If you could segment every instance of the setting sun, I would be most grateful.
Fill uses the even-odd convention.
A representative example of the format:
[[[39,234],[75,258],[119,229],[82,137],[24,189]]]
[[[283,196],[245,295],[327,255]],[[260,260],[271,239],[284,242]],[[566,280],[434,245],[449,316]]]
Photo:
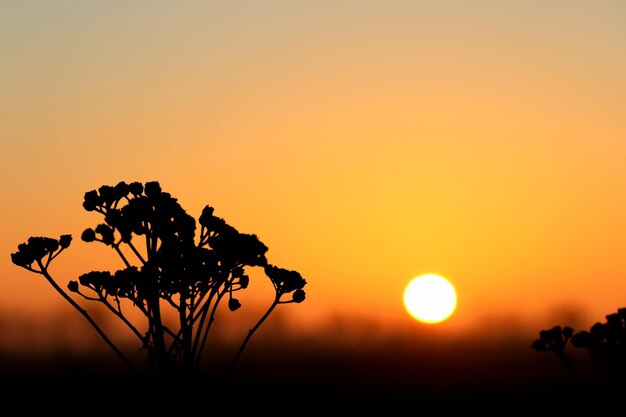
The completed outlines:
[[[404,304],[407,311],[412,317],[421,322],[426,323],[438,323],[443,321],[450,317],[456,306],[457,299],[455,290],[451,283],[446,279],[436,274],[426,274],[413,279],[406,287],[404,293]]]

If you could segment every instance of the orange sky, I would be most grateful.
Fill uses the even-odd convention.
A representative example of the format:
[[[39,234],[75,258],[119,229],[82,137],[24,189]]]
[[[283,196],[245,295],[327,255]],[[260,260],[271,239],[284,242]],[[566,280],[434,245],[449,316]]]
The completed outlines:
[[[9,255],[30,236],[72,234],[76,238],[70,250],[53,264],[53,272],[63,284],[88,270],[119,267],[105,250],[79,240],[82,230],[100,220],[82,209],[82,194],[101,185],[127,181],[158,180],[196,219],[206,203],[241,232],[257,234],[268,247],[269,261],[300,272],[308,280],[306,302],[285,307],[295,316],[313,323],[340,313],[393,323],[411,322],[402,305],[402,288],[416,275],[432,271],[448,277],[457,288],[459,307],[442,329],[456,330],[514,319],[546,326],[578,309],[585,327],[626,304],[626,118],[626,25],[626,5],[621,1],[427,1],[116,2],[28,1],[0,4],[0,139],[2,235],[0,239],[0,311],[21,314],[65,306],[45,281],[13,265]]]

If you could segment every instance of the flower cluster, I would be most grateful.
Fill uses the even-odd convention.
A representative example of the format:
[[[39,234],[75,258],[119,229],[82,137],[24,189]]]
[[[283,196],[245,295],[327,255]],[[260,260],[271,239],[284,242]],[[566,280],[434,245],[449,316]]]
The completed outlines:
[[[551,351],[555,353],[569,365],[571,358],[565,355],[565,349],[568,343],[577,348],[585,349],[596,363],[603,365],[613,382],[626,383],[626,308],[619,308],[617,312],[606,316],[606,322],[602,323],[598,322],[591,326],[590,331],[580,331],[576,333],[569,327],[556,326],[548,330],[541,330],[539,339],[533,341],[532,348],[539,352]]]
[[[32,271],[36,270],[33,264],[36,263],[40,266],[48,263],[62,251],[70,246],[72,239],[71,235],[62,235],[58,240],[47,237],[30,237],[27,242],[18,245],[18,251],[11,254],[11,260],[16,265]]]
[[[136,183],[128,184],[121,182],[114,186],[105,186],[85,193],[83,206],[88,210],[102,213],[105,222],[83,232],[81,237],[86,243],[95,241],[115,247],[123,243],[130,244],[143,262],[139,267],[128,265],[127,269],[134,268],[133,280],[112,279],[120,273],[99,276],[96,282],[84,279],[88,287],[97,292],[125,296],[135,299],[143,299],[142,290],[155,291],[169,300],[176,293],[190,296],[205,293],[211,289],[224,285],[229,286],[231,310],[238,308],[238,301],[232,298],[232,291],[247,288],[249,277],[243,273],[245,266],[269,266],[265,255],[268,249],[256,235],[241,233],[222,219],[214,215],[214,209],[207,205],[199,218],[201,233],[196,244],[196,222],[169,193],[163,192],[158,182]],[[269,278],[278,283],[277,290],[284,293],[296,290],[291,279],[286,279],[289,289],[285,290],[284,278]],[[145,248],[142,255],[133,244],[133,238],[145,236]],[[300,276],[297,299],[304,299],[301,288],[305,282]],[[114,285],[130,285],[132,289],[115,290]],[[137,279],[142,276],[145,287],[137,287]]]
[[[285,269],[271,265],[267,265],[264,269],[267,276],[269,277],[273,284],[279,297],[288,293],[293,293],[292,297],[292,301],[298,303],[304,301],[305,295],[303,288],[305,286],[306,282],[298,272]]]
[[[591,327],[589,331],[582,331],[574,335],[571,340],[571,344],[576,347],[586,349],[593,360],[606,366],[622,372],[626,371],[626,308],[620,308],[617,312],[606,316],[606,322],[602,323],[598,322]]]
[[[565,354],[565,349],[569,340],[572,338],[574,332],[572,328],[567,326],[563,328],[560,326],[554,326],[553,328],[540,331],[540,335],[539,339],[535,340],[532,345],[533,349],[539,352],[545,352],[549,351],[553,352],[563,360],[567,362],[571,362],[571,358]]]
[[[573,329],[570,327],[555,326],[548,330],[544,330],[540,331],[540,338],[534,341],[532,348],[540,352],[551,351],[563,351],[567,342],[573,336]]]

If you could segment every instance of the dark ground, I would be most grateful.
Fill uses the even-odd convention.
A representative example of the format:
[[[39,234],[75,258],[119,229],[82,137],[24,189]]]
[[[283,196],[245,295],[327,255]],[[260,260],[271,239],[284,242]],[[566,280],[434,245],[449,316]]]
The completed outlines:
[[[133,376],[111,352],[104,352],[101,356],[71,355],[61,352],[39,357],[4,354],[0,357],[2,403],[15,405],[21,414],[44,409],[80,414],[101,410],[146,411],[189,411],[210,413],[216,410],[226,410],[227,414],[258,410],[280,414],[373,411],[397,414],[470,410],[497,415],[527,413],[546,415],[550,409],[561,415],[569,411],[593,410],[596,415],[603,410],[626,411],[626,391],[617,391],[609,385],[601,370],[581,355],[577,359],[582,383],[577,383],[553,354],[533,352],[526,341],[474,342],[421,346],[401,340],[380,341],[372,345],[327,346],[311,340],[270,345],[258,344],[245,351],[228,385],[214,383],[227,361],[226,351],[207,358],[207,363],[220,365],[204,368],[198,380],[192,384],[170,383]]]

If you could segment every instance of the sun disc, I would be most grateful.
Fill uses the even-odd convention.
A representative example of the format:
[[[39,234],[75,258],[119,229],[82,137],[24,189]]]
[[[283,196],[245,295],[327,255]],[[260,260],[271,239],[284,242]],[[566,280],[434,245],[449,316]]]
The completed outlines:
[[[456,291],[453,286],[447,279],[435,274],[425,274],[411,280],[405,289],[404,294],[404,305],[408,313],[415,319],[424,323],[439,323],[449,318],[455,310],[457,301]]]

